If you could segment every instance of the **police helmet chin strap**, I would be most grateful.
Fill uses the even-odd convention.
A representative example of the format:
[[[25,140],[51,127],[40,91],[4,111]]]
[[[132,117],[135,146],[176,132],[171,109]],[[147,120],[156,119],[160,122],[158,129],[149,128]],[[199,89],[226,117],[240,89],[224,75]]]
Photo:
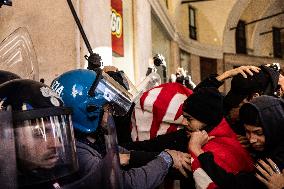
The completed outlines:
[[[95,90],[99,82],[102,78],[102,71],[99,67],[98,69],[93,70],[96,71],[97,75],[95,80],[92,85],[89,91],[88,90],[88,95],[93,96],[95,96]]]

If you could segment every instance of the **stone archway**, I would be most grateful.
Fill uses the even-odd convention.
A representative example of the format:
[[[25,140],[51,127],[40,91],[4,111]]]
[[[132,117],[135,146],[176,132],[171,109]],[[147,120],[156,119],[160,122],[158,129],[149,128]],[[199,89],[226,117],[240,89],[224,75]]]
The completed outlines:
[[[279,16],[258,23],[255,28],[251,41],[252,46],[254,50],[254,55],[257,56],[272,56],[272,54],[269,54],[274,52],[269,52],[268,49],[273,50],[272,43],[272,33],[260,36],[259,34],[262,32],[268,31],[272,29],[272,26],[279,26],[281,22],[280,18]],[[273,0],[275,1],[271,2],[269,6],[267,6],[261,17],[266,17],[264,16],[272,15],[281,11],[282,11],[284,6],[281,7],[282,0]]]
[[[226,23],[223,34],[223,52],[226,53],[235,53],[235,30],[230,30],[230,28],[235,27],[237,24],[243,12],[249,4],[250,0],[237,0],[231,10]]]

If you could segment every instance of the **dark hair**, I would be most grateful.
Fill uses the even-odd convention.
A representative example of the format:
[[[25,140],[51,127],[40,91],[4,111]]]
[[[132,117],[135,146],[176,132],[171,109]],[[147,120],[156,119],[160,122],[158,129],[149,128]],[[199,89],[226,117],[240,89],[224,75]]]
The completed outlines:
[[[224,104],[226,111],[227,112],[233,108],[238,107],[241,102],[246,98],[249,100],[251,100],[254,93],[259,93],[260,95],[264,95],[274,96],[276,91],[277,91],[277,85],[279,78],[279,72],[266,66],[260,66],[261,70],[257,73],[255,73],[251,76],[249,74],[247,78],[245,78],[240,74],[237,75],[232,78],[231,83],[231,88],[229,92],[227,94],[224,99]]]
[[[257,126],[261,126],[261,124],[259,114],[256,108],[252,105],[247,103],[248,104],[244,104],[239,111],[239,116],[242,123],[245,124],[253,125]]]

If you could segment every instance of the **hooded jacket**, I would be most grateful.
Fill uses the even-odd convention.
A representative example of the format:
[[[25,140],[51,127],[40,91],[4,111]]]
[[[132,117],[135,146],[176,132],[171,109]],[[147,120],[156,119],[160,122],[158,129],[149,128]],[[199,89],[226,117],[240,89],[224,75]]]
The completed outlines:
[[[284,135],[284,100],[282,99],[264,95],[254,99],[249,103],[245,104],[241,109],[242,109],[248,106],[253,106],[257,110],[261,124],[265,137],[265,141],[264,152],[257,154],[257,158],[271,158],[278,166],[281,171],[284,167],[284,139],[283,141]]]

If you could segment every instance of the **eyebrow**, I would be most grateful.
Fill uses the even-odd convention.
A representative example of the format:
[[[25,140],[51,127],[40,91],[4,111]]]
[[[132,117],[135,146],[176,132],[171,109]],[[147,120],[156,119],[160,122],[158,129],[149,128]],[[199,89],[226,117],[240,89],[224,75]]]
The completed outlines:
[[[263,132],[263,129],[261,128],[256,128],[254,129],[245,129],[246,131],[255,132],[259,132],[259,131]]]

